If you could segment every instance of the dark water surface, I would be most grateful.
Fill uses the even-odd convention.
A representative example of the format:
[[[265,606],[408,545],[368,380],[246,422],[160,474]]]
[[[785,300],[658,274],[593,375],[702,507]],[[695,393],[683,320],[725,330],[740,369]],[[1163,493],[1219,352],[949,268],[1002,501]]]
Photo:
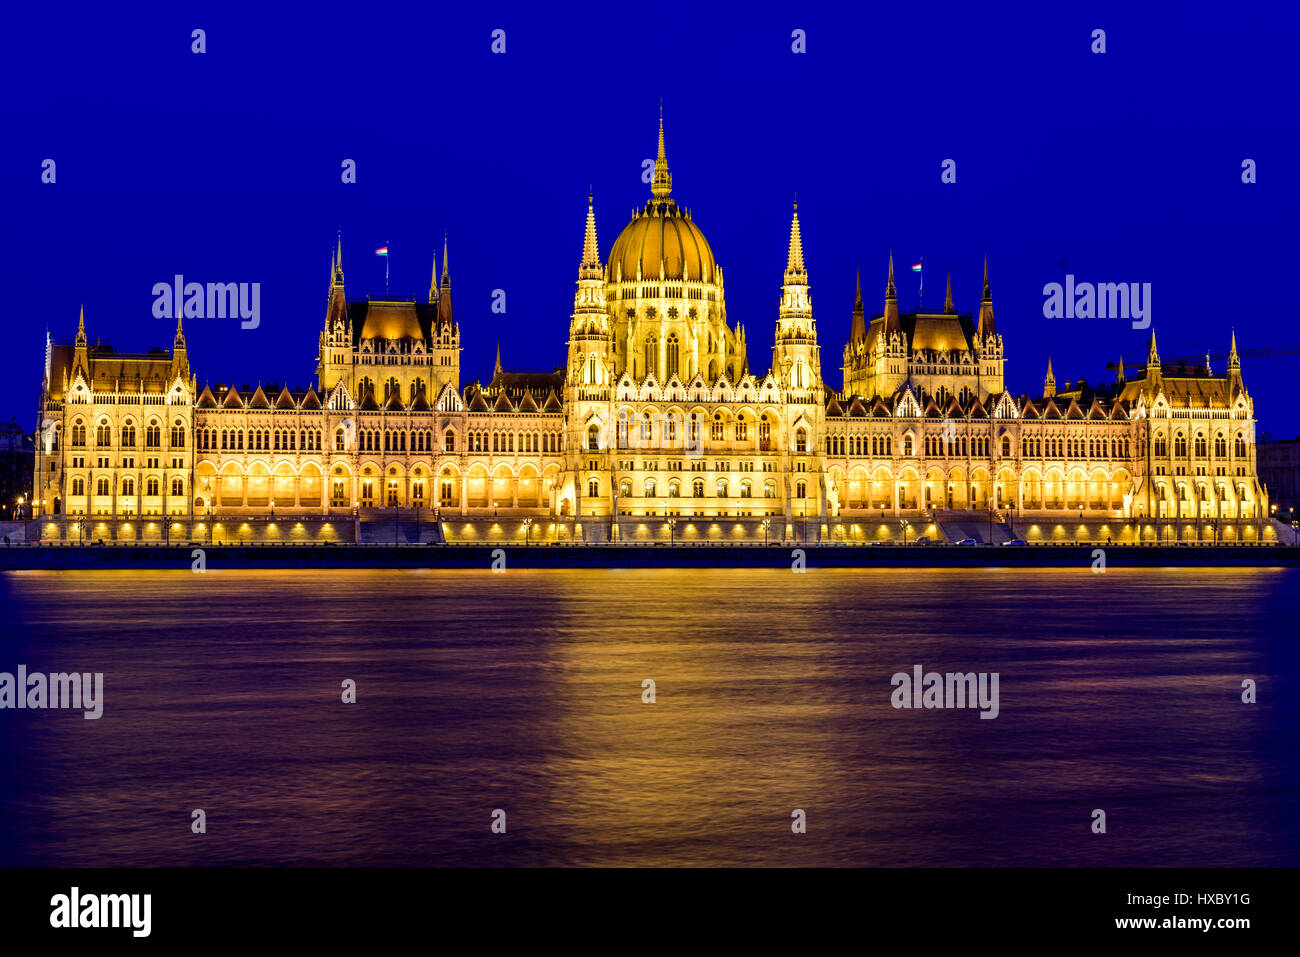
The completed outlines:
[[[0,865],[713,865],[1295,865],[1300,862],[1296,625],[1300,571],[1267,569],[1037,570],[810,570],[806,572],[755,570],[551,571],[16,572],[0,576],[0,671],[104,671],[105,716],[92,722],[71,711],[0,711]],[[999,672],[1000,717],[982,721],[975,710],[894,710],[889,677],[918,663],[927,670]],[[1258,704],[1240,703],[1242,678],[1258,681]],[[190,834],[191,809],[206,810],[208,834]],[[1091,834],[1092,809],[1106,810],[1108,834]],[[792,809],[807,811],[808,834],[791,833]],[[340,703],[343,679],[357,681],[358,703]],[[507,834],[490,833],[492,811],[506,810]],[[642,703],[642,679],[656,681],[657,703]]]

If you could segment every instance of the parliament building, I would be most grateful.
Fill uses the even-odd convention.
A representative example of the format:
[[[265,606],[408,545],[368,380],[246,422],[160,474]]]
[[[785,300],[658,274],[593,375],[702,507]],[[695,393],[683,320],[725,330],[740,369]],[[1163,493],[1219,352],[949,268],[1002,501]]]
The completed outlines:
[[[1113,383],[1057,382],[1049,359],[1041,390],[1015,396],[1004,386],[1004,344],[995,320],[987,263],[977,312],[956,309],[950,282],[940,311],[901,312],[890,257],[881,310],[866,312],[859,282],[848,341],[827,380],[795,207],[770,357],[750,357],[745,325],[728,317],[723,273],[701,228],[674,197],[661,120],[650,198],[622,230],[602,262],[593,203],[589,196],[564,367],[545,373],[507,371],[498,359],[490,382],[462,385],[460,331],[454,315],[446,245],[425,301],[348,300],[340,244],[333,256],[311,387],[198,385],[179,319],[171,348],[130,355],[88,342],[84,307],[74,341],[47,340],[36,449],[33,518],[46,541],[605,541],[886,542],[916,540],[1272,542],[1268,497],[1256,474],[1253,402],[1243,383],[1235,340],[1222,376],[1205,366],[1163,366],[1153,333],[1144,366],[1118,367]]]

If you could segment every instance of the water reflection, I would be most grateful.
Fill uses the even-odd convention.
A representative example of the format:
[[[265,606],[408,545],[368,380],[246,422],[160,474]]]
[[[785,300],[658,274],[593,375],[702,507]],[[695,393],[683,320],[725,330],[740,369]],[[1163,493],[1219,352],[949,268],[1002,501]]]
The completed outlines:
[[[11,573],[0,579],[6,619],[0,669],[105,671],[105,718],[51,712],[0,711],[0,864],[291,864],[1294,865],[1300,843],[1297,802],[1294,620],[1299,573],[1285,570],[925,570],[764,570],[471,572],[381,571]],[[1001,716],[982,722],[975,711],[893,710],[889,676],[918,664],[935,671],[999,671]],[[1260,703],[1240,704],[1241,678],[1258,680]],[[1107,809],[1109,834],[1089,833],[1093,808]],[[190,834],[190,810],[207,811],[208,834]],[[343,678],[358,682],[357,705],[339,702]],[[807,810],[808,834],[791,834],[792,809]],[[488,830],[494,808],[507,811],[507,835]],[[656,704],[642,703],[643,680],[655,681]]]

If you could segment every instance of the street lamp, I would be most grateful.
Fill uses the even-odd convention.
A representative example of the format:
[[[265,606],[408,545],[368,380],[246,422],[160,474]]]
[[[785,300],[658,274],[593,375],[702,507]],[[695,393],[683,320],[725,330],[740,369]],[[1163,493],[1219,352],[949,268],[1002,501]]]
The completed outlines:
[[[529,545],[529,538],[531,526],[533,522],[533,518],[526,518],[523,523],[525,531],[525,545]]]
[[[668,518],[667,523],[670,530],[670,546],[676,543],[674,534],[676,522],[675,518]]]
[[[770,527],[770,519],[763,519],[762,526],[764,533],[764,540],[765,546],[768,545],[768,535]]]

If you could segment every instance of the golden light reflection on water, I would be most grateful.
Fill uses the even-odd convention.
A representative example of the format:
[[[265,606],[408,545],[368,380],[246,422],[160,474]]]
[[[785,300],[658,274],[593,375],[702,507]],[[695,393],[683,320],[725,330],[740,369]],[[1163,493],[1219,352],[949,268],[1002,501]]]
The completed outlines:
[[[0,580],[13,619],[2,662],[105,670],[107,716],[97,723],[24,713],[2,745],[16,784],[0,796],[9,863],[582,864],[1206,864],[1278,862],[1297,848],[1296,771],[1284,740],[1295,730],[1295,711],[1275,698],[1245,710],[1233,690],[1244,673],[1275,681],[1296,663],[1286,635],[1296,612],[1296,573],[1273,570],[1088,570],[518,571],[496,574],[483,572],[381,571],[16,573]],[[1001,715],[983,722],[974,711],[893,710],[889,676],[917,664],[927,669],[1000,672]],[[1087,814],[1102,801],[1128,823],[1103,844],[1090,838]],[[210,806],[211,831],[200,844],[185,828],[190,806]],[[358,681],[358,704],[339,703],[342,677]],[[507,834],[489,832],[492,809],[507,811]],[[808,834],[791,833],[793,809],[807,811]],[[643,680],[655,681],[656,703],[642,703]]]

